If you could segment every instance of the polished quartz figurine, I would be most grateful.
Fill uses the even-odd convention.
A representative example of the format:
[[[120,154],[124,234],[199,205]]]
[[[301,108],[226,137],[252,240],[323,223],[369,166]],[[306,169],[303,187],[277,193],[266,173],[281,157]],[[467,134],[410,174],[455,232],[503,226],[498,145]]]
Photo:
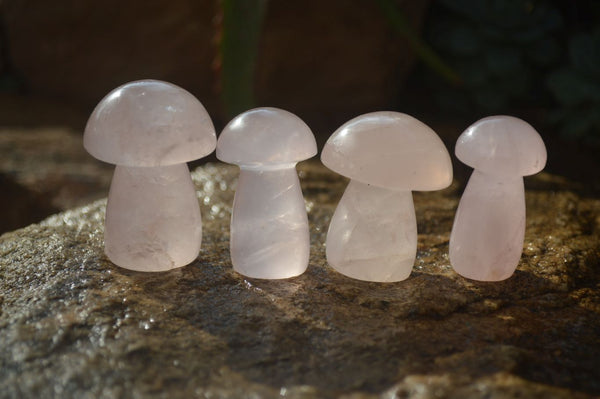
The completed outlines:
[[[330,224],[326,241],[326,254],[329,264],[340,273],[361,280],[381,282],[392,282],[404,280],[410,275],[416,257],[417,241],[417,226],[411,190],[425,191],[442,189],[450,185],[452,178],[452,167],[449,155],[443,143],[432,129],[411,116],[395,112],[374,112],[357,117],[344,124],[328,139],[321,156],[322,161],[328,168],[351,179],[336,209]]]
[[[463,276],[474,280],[487,281],[498,281],[506,279],[513,274],[518,264],[522,253],[526,219],[524,187],[522,176],[532,175],[542,170],[545,165],[547,155],[543,141],[533,127],[520,119],[508,116],[492,116],[480,120],[469,127],[458,139],[455,150],[457,157],[464,163],[474,168],[459,204],[455,217],[450,239],[449,252],[450,261],[455,271]]]
[[[302,274],[308,266],[310,246],[307,213],[295,166],[300,161],[316,155],[317,151],[315,139],[309,127],[298,117],[284,110],[273,108],[257,108],[238,115],[223,130],[217,144],[217,159],[240,166],[240,173],[235,194],[230,230],[230,253],[234,270],[248,277],[268,279],[288,278]]]
[[[128,83],[113,90],[95,108],[86,125],[84,136],[84,146],[90,154],[103,161],[116,165],[107,202],[104,237],[106,254],[112,262],[124,268],[141,271],[162,271],[186,265],[196,259],[201,248],[202,224],[198,201],[186,162],[209,155],[216,147],[216,135],[210,118],[203,106],[195,97],[180,87],[164,82],[153,80],[142,80]]]

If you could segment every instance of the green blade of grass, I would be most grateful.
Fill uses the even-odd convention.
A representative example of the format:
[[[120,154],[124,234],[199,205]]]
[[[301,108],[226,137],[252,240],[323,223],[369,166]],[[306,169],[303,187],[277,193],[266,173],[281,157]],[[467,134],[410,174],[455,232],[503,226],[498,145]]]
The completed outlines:
[[[394,0],[378,0],[378,3],[383,13],[394,30],[407,41],[409,45],[420,59],[433,71],[449,83],[455,85],[459,85],[463,82],[459,75],[438,56],[420,37],[410,25],[406,17],[397,6]]]
[[[261,29],[268,0],[222,0],[221,4],[223,11],[223,22],[221,42],[219,47],[222,65],[221,74],[222,101],[227,116],[232,117],[254,106],[254,76],[258,54],[258,48]]]

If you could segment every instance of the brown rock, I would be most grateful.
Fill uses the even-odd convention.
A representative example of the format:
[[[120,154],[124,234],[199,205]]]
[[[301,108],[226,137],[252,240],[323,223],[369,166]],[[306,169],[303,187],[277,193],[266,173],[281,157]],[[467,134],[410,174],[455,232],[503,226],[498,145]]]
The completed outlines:
[[[211,64],[215,56],[213,23],[216,1],[173,0],[168,2],[157,0],[151,0],[140,3],[111,0],[102,2],[66,0],[51,3],[41,0],[7,1],[3,3],[6,28],[10,46],[10,54],[15,68],[20,71],[31,91],[93,106],[112,89],[128,81],[146,78],[156,78],[170,81],[193,91],[209,109],[215,110],[217,106],[213,90],[213,75]]]
[[[0,214],[0,234],[7,231],[14,230],[33,223],[38,222],[48,216],[59,211],[59,210],[51,206],[42,195],[31,191],[24,187],[14,182],[11,178],[4,174],[0,173],[0,186],[2,193],[0,196],[0,208],[2,211]]]
[[[543,173],[527,182],[528,217],[524,254],[515,276],[501,283],[481,283],[463,279],[452,271],[447,256],[449,232],[460,192],[457,183],[442,192],[414,194],[420,235],[416,266],[409,280],[383,285],[347,279],[327,266],[323,247],[328,223],[346,182],[315,162],[301,165],[301,177],[311,224],[311,260],[307,274],[283,281],[250,280],[233,272],[228,255],[228,229],[236,168],[210,164],[194,172],[204,219],[203,251],[196,263],[167,273],[145,274],[117,268],[102,253],[104,201],[56,215],[41,223],[0,236],[0,383],[4,397],[280,397],[325,398],[346,395],[357,398],[398,397],[503,398],[507,397],[562,398],[590,398],[600,394],[600,286],[600,200],[580,195],[564,179]]]
[[[297,112],[308,120],[315,131],[331,130],[353,117],[366,112],[389,107],[390,101],[396,94],[404,78],[410,71],[415,61],[415,56],[405,41],[394,33],[377,2],[360,0],[338,0],[330,1],[311,0],[307,1],[270,1],[264,28],[257,74],[257,95],[261,105],[274,105]],[[397,2],[399,7],[418,31],[429,2]]]
[[[38,221],[55,212],[86,204],[93,200],[106,196],[112,174],[113,166],[98,162],[86,153],[82,146],[82,136],[69,128],[0,128],[0,186],[2,190],[0,213],[0,232],[12,230]]]
[[[41,0],[8,0],[3,2],[4,17],[12,62],[23,77],[32,92],[66,100],[91,107],[113,88],[128,81],[146,78],[167,80],[186,88],[198,97],[216,120],[224,120],[216,90],[218,76],[213,69],[217,53],[215,19],[218,14],[217,0],[194,1],[190,0],[149,0],[142,4],[112,0],[101,2],[78,0],[45,1]],[[259,53],[256,86],[258,104],[288,108],[306,118],[319,129],[323,126],[329,129],[356,114],[387,106],[395,91],[414,62],[412,51],[392,31],[385,17],[375,2],[363,0],[294,0],[269,2]],[[415,2],[398,2],[411,22],[419,29],[428,1]]]

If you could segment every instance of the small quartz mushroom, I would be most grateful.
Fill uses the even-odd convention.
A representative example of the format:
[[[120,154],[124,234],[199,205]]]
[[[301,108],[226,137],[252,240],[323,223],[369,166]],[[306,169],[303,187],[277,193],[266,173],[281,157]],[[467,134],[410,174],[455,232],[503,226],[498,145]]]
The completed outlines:
[[[351,179],[332,218],[326,240],[326,254],[329,264],[342,274],[361,280],[384,282],[404,281],[410,274],[416,257],[417,239],[417,226],[411,190],[426,191],[446,188],[452,182],[452,167],[449,155],[443,143],[432,129],[411,116],[395,112],[375,112],[360,116],[349,121],[336,130],[326,143],[321,156],[322,162],[330,169]]]
[[[526,219],[523,176],[535,174],[542,170],[545,165],[547,156],[544,144],[540,136],[532,126],[520,119],[508,116],[491,116],[478,121],[465,130],[458,139],[455,150],[457,158],[474,169],[458,206],[450,238],[449,249],[450,262],[457,273],[470,279],[484,281],[499,281],[509,278],[514,272],[518,264],[522,253]]]
[[[295,166],[298,162],[316,155],[317,149],[315,139],[310,129],[300,118],[284,110],[273,108],[257,108],[238,115],[224,129],[219,138],[217,146],[217,159],[240,166],[240,173],[234,200],[230,232],[230,253],[234,269],[241,274],[252,278],[275,279],[287,278],[302,274],[308,266],[310,246],[307,213]]]
[[[142,271],[162,271],[186,265],[197,257],[201,246],[202,226],[199,204],[186,162],[208,155],[213,151],[216,145],[216,135],[210,118],[203,106],[193,95],[181,88],[169,83],[153,80],[142,80],[128,83],[113,90],[95,108],[86,125],[84,136],[84,146],[89,153],[100,160],[116,165],[107,202],[104,237],[106,254],[113,263],[128,269]]]

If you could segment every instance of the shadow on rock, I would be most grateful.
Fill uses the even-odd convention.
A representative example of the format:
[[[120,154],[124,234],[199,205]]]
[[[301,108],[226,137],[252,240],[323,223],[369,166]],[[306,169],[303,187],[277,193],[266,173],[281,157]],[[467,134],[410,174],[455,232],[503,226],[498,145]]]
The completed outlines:
[[[417,374],[439,374],[459,379],[472,378],[503,372],[548,385],[597,392],[597,371],[580,372],[596,361],[593,331],[582,327],[578,335],[572,335],[574,321],[591,323],[598,316],[580,307],[564,293],[558,293],[548,281],[525,272],[518,272],[511,279],[498,283],[479,283],[460,278],[426,273],[416,273],[403,283],[380,284],[351,280],[323,266],[312,265],[307,273],[294,279],[275,281],[246,279],[228,269],[198,263],[181,270],[180,275],[166,286],[153,279],[143,282],[144,294],[172,309],[172,317],[185,322],[197,336],[208,335],[217,344],[212,359],[250,382],[278,388],[308,385],[333,395],[348,390],[381,392],[406,376]],[[582,378],[571,377],[579,372]]]

